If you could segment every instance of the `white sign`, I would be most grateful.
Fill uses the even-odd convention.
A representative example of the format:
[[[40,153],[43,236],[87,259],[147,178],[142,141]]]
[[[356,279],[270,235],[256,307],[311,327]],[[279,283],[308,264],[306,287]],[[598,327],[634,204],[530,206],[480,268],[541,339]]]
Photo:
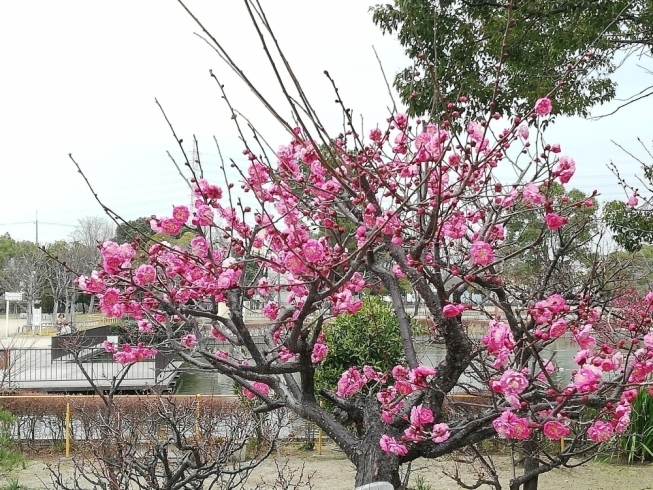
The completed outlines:
[[[5,292],[4,296],[6,301],[22,301],[23,296],[23,292]]]
[[[42,318],[42,313],[41,315],[42,309],[40,308],[33,308],[33,312],[32,323],[33,327],[39,327],[41,326]]]

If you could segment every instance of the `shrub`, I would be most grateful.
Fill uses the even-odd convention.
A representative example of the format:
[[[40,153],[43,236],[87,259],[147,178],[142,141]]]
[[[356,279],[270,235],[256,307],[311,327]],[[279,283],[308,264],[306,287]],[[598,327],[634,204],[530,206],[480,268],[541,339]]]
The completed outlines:
[[[11,432],[11,428],[15,420],[14,416],[9,412],[4,410],[0,410],[0,468],[6,471],[10,470],[20,465],[25,465],[25,457],[21,452],[16,450],[15,442]]]
[[[329,348],[329,353],[316,370],[316,388],[334,389],[343,372],[352,366],[362,367],[365,363],[382,372],[388,372],[396,365],[403,362],[403,347],[400,339],[398,322],[390,304],[375,296],[371,296],[364,299],[362,309],[356,314],[338,316],[334,322],[325,325],[326,343]]]

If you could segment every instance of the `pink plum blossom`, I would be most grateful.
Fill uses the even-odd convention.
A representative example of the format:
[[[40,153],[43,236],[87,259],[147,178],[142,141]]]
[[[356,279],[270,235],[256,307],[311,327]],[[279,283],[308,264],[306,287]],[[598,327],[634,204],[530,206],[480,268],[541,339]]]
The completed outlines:
[[[184,205],[178,205],[173,207],[172,218],[183,225],[189,220],[190,214],[188,207]]]
[[[579,330],[574,333],[574,338],[578,344],[581,349],[590,349],[596,344],[596,340],[593,335],[593,328],[591,324],[586,324]]]
[[[598,384],[602,377],[602,371],[598,368],[594,366],[587,366],[585,367],[581,367],[572,379],[572,386],[582,393],[587,393],[597,390]]]
[[[408,451],[405,445],[400,443],[394,438],[384,434],[380,440],[380,446],[383,451],[389,454],[393,454],[397,456],[402,456],[406,455]]]
[[[595,443],[599,443],[608,441],[613,435],[613,427],[609,423],[597,420],[592,425],[587,432],[589,438]]]
[[[158,220],[158,222],[155,231],[167,234],[173,236],[179,234],[184,224],[183,222],[178,221],[173,218],[162,218]]]
[[[192,239],[190,243],[191,249],[194,254],[201,258],[207,257],[208,253],[209,247],[208,243],[205,238],[201,236],[197,236]]]
[[[528,140],[529,136],[529,133],[528,126],[524,124],[523,124],[519,126],[518,131],[518,132],[520,136],[523,140]]]
[[[313,239],[309,239],[302,247],[303,253],[306,259],[309,263],[314,264],[320,261],[324,257],[325,251],[323,245],[317,240]]]
[[[549,334],[551,338],[558,338],[565,334],[567,330],[567,324],[564,318],[560,318],[550,325]]]
[[[519,396],[522,393],[528,388],[529,384],[527,377],[522,373],[512,370],[506,370],[499,380],[494,380],[490,381],[490,387],[494,392],[503,394],[510,405],[515,408],[519,408],[520,403]]]
[[[516,202],[519,195],[518,191],[514,188],[506,197],[501,200],[501,206],[504,208],[508,208],[511,206]]]
[[[187,334],[183,336],[182,336],[180,340],[180,343],[185,347],[189,349],[191,349],[196,345],[197,341],[197,337],[193,334]]]
[[[315,364],[320,362],[327,356],[329,349],[327,345],[323,343],[316,343],[313,347],[311,358],[311,362]]]
[[[212,337],[213,337],[220,342],[226,342],[227,340],[226,336],[221,333],[216,327],[212,325],[210,329],[210,333]]]
[[[434,420],[433,412],[429,409],[420,405],[414,406],[411,410],[410,421],[411,425],[421,430],[426,424],[431,424]]]
[[[345,398],[353,396],[355,394],[363,388],[367,382],[367,379],[359,371],[356,367],[352,367],[343,373],[337,385],[337,392],[338,396]]]
[[[536,101],[534,109],[536,114],[539,116],[545,116],[549,114],[552,110],[552,104],[550,99],[545,97],[546,98],[541,98]]]
[[[93,271],[89,277],[82,275],[77,279],[77,283],[81,290],[88,293],[102,293],[106,288],[106,284],[104,280],[99,277],[99,273],[97,271]]]
[[[138,328],[141,333],[150,334],[153,330],[153,326],[150,322],[145,319],[141,319],[137,321],[138,327]]]
[[[486,266],[494,261],[494,253],[491,245],[485,242],[481,241],[477,241],[472,244],[470,250],[470,254],[472,261],[475,265]]]
[[[644,345],[645,345],[647,349],[649,349],[653,350],[653,332],[648,332],[643,338]]]
[[[126,244],[118,245],[116,242],[108,241],[103,243],[100,249],[100,252],[103,258],[103,270],[109,274],[115,274],[119,273],[121,269],[128,269],[131,265],[131,261],[135,254],[135,251],[131,245],[132,244]]]
[[[510,410],[502,412],[501,416],[494,420],[492,424],[500,438],[516,439],[521,440],[529,438],[532,431],[529,425],[528,419],[518,417],[515,413]]]
[[[132,346],[128,344],[123,344],[120,351],[114,349],[113,357],[114,361],[120,364],[129,364],[148,359],[154,357],[157,353],[156,349],[148,347],[141,343],[136,346]]]
[[[466,305],[460,304],[455,305],[453,304],[449,304],[443,307],[443,314],[445,318],[451,318],[456,317],[463,313],[466,309]]]
[[[402,130],[406,129],[408,122],[408,117],[406,114],[400,113],[396,113],[393,118],[396,125],[397,125],[398,129]]]
[[[553,168],[553,175],[558,177],[561,184],[565,184],[569,182],[571,178],[574,174],[576,169],[574,160],[567,156],[561,156],[557,164]]]
[[[559,440],[567,436],[571,433],[571,429],[568,426],[570,421],[565,419],[566,420],[552,420],[548,421],[544,424],[542,432],[548,439],[553,440]]]
[[[502,359],[505,362],[515,346],[515,341],[509,325],[495,320],[490,320],[487,336],[482,337],[481,342],[488,347],[488,353],[496,355]],[[494,367],[499,367],[498,365]]]
[[[114,288],[110,288],[100,295],[100,302],[99,306],[101,311],[109,318],[119,318],[125,313],[125,304],[121,301],[119,289]]]
[[[266,397],[269,393],[270,389],[268,385],[264,383],[260,382],[252,382],[252,388],[262,395]],[[254,400],[257,395],[251,391],[245,388],[242,388],[242,392],[243,396],[250,400]]]
[[[564,298],[559,294],[553,294],[545,300],[546,304],[550,310],[554,313],[560,313],[569,309]]]
[[[552,231],[557,230],[566,224],[567,224],[568,220],[567,218],[560,215],[556,213],[548,213],[545,217],[546,224],[548,228]]]
[[[196,208],[195,215],[191,223],[196,226],[209,226],[213,224],[214,220],[214,212],[208,205],[201,204]]]
[[[440,423],[434,425],[431,430],[432,435],[431,438],[432,441],[437,444],[444,442],[450,438],[450,433],[448,424],[444,423]]]
[[[225,360],[229,358],[229,354],[228,353],[224,351],[219,349],[214,352],[214,356],[219,359]]]
[[[273,301],[270,301],[263,306],[262,312],[267,319],[271,320],[275,320],[277,316],[279,311],[279,307],[277,303]]]
[[[506,370],[501,377],[500,381],[502,387],[503,393],[516,394],[521,394],[529,385],[528,380],[524,374],[513,370]]]
[[[108,341],[109,340],[104,340],[102,344],[107,353],[115,353],[117,350],[114,344]]]
[[[535,205],[539,205],[545,203],[545,196],[541,193],[539,189],[534,183],[529,183],[523,188],[522,193],[524,201],[530,204]]]
[[[156,280],[157,275],[156,270],[153,266],[147,264],[143,264],[139,266],[134,275],[134,281],[137,285],[142,287],[152,283]]]

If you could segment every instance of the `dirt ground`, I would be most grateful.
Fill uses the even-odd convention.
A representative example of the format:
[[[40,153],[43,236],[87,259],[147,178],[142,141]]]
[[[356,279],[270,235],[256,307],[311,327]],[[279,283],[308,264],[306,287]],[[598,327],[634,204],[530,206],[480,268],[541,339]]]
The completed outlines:
[[[540,476],[539,490],[640,490],[653,489],[653,465],[627,465],[603,462],[593,462],[579,468],[555,470]],[[339,450],[333,444],[324,446],[321,456],[316,452],[301,452],[292,447],[282,448],[275,457],[280,467],[287,463],[288,469],[303,470],[304,477],[310,476],[311,487],[303,486],[296,488],[319,490],[351,490],[354,486],[354,468]],[[419,460],[413,463],[413,471],[408,487],[415,489],[417,485],[417,475],[421,475],[431,490],[453,490],[459,488],[445,472],[454,473],[456,466],[453,461],[444,459],[436,461]],[[15,470],[0,480],[0,488],[7,484],[10,478],[18,481],[24,488],[33,489],[53,488],[44,461],[30,460],[26,469]],[[278,472],[274,460],[270,459],[265,462],[253,473],[244,489],[252,489],[259,485],[263,488],[273,488]],[[507,483],[511,476],[510,459],[506,456],[494,456],[494,461],[499,475],[503,477],[503,488],[507,488]],[[466,476],[468,485],[474,482],[470,470],[465,471],[461,467],[461,474]],[[491,488],[486,485],[479,488]],[[297,470],[296,477],[301,473]]]

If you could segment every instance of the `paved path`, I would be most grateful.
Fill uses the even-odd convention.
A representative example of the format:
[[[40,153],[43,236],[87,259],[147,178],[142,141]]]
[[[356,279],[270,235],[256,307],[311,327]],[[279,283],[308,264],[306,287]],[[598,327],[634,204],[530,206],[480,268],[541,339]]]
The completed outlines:
[[[4,315],[0,315],[0,346],[7,346],[12,345],[15,347],[19,346],[24,347],[50,347],[51,343],[51,335],[45,335],[40,336],[28,331],[27,335],[19,331],[26,323],[26,319],[14,318],[9,318],[8,324],[6,324]],[[47,331],[44,328],[43,333]]]

